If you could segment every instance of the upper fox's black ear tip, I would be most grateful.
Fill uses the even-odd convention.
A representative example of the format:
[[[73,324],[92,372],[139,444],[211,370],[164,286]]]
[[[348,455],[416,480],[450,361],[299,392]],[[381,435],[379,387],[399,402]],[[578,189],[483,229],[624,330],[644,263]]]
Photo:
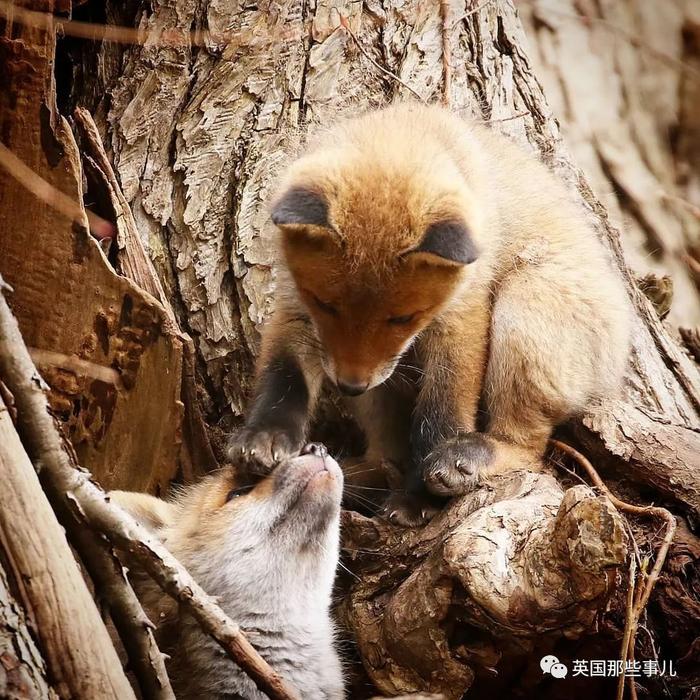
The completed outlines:
[[[309,188],[297,186],[289,189],[276,201],[272,208],[271,217],[274,224],[279,226],[288,225],[307,225],[328,226],[328,205],[326,200],[320,192]]]
[[[448,219],[433,223],[428,228],[420,244],[412,252],[430,253],[443,259],[448,262],[460,265],[472,264],[478,257],[479,251],[465,223],[458,219]]]

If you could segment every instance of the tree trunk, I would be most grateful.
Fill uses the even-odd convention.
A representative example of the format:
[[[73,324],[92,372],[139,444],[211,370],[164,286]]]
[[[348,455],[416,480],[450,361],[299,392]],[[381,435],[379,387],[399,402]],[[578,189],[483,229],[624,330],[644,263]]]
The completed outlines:
[[[46,699],[55,700],[58,696],[48,682],[46,665],[32,635],[24,608],[11,591],[8,576],[5,570],[6,557],[2,556],[3,563],[0,567],[0,620],[4,621],[0,634],[0,696],[9,700],[18,700],[22,699],[37,700]]]
[[[306,133],[338,117],[411,96],[404,84],[427,100],[439,99],[444,83],[443,50],[447,45],[451,78],[447,96],[454,110],[488,122],[543,158],[588,209],[596,230],[624,271],[637,314],[628,379],[623,396],[563,428],[623,491],[643,501],[664,499],[695,522],[700,508],[700,378],[696,367],[666,329],[624,265],[619,234],[570,157],[526,53],[524,36],[513,6],[506,0],[475,4],[466,11],[452,2],[444,24],[436,5],[421,1],[368,0],[364,3],[292,0],[251,5],[210,0],[153,0],[128,18],[120,3],[107,3],[106,16],[148,30],[143,46],[86,48],[67,41],[61,54],[73,62],[73,87],[63,84],[63,105],[77,100],[91,108],[111,150],[119,183],[181,327],[195,338],[200,403],[215,438],[243,416],[260,327],[271,306],[275,279],[271,226],[266,207],[279,173],[299,148]],[[514,472],[455,502],[423,530],[404,531],[350,510],[345,515],[346,564],[352,569],[338,613],[363,662],[351,696],[412,691],[442,692],[447,698],[492,696],[557,697],[562,687],[543,679],[538,658],[554,652],[563,660],[618,657],[626,594],[624,564],[629,542],[622,519],[607,500],[581,485],[565,490],[552,476]],[[667,681],[677,696],[700,681],[698,596],[700,545],[689,529],[682,526],[664,576],[652,600],[647,625],[653,642],[640,641],[639,655],[650,659],[655,645],[661,656],[685,662],[681,677]],[[180,371],[181,351],[159,324],[154,337],[165,355],[152,364],[143,351],[137,353],[147,376],[161,377],[168,361]],[[168,454],[169,468],[154,470],[146,482],[132,470],[130,487],[157,488],[175,472]],[[673,240],[662,252],[662,265],[684,239],[686,219],[674,209]],[[639,216],[631,235],[666,221],[651,203]],[[162,31],[175,29],[193,33],[193,43],[163,46]],[[619,184],[628,176],[612,152],[597,155]],[[158,426],[178,424],[173,408],[180,394],[171,377],[166,385],[169,417]],[[48,311],[24,324],[28,336],[63,316]],[[589,697],[592,681],[569,678],[566,694]],[[655,550],[654,532],[635,528],[643,552]],[[116,444],[132,426],[111,422],[105,433]],[[163,319],[162,307],[139,295],[149,318]],[[17,276],[17,299],[33,298],[24,278]],[[130,481],[126,461],[145,458],[137,451],[123,458],[125,481]],[[102,278],[102,284],[124,291],[125,281]],[[75,251],[76,232],[64,238],[61,246]],[[109,365],[112,356],[92,354],[87,360]],[[540,32],[543,12],[533,9],[533,27]],[[660,693],[661,682],[640,680],[653,693]],[[80,198],[79,178],[73,171],[70,188]],[[89,3],[78,12],[92,19],[97,11]],[[154,400],[135,403],[150,416]],[[635,189],[636,212],[647,199]],[[104,307],[103,301],[90,299],[87,309]],[[43,162],[33,164],[48,176],[52,174]],[[695,318],[691,295],[686,319]],[[74,337],[64,354],[77,353]],[[88,255],[89,270],[99,269]]]
[[[638,274],[671,275],[675,292],[668,319],[672,325],[700,325],[700,208],[699,134],[700,106],[700,6],[692,0],[665,3],[622,0],[601,3],[537,0],[518,3],[531,46],[532,64],[556,116],[562,121],[562,131],[569,149],[616,226],[625,226],[622,241],[626,262]]]

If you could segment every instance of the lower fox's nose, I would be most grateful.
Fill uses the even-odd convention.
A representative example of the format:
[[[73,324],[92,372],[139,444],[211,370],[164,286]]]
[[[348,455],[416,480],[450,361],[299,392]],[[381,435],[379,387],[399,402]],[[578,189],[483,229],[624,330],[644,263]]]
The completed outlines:
[[[357,396],[365,392],[368,387],[368,383],[345,381],[339,379],[337,382],[338,389],[344,394],[350,396]]]
[[[309,443],[303,447],[301,451],[301,455],[311,455],[325,458],[328,454],[327,449],[324,444],[320,443]]]

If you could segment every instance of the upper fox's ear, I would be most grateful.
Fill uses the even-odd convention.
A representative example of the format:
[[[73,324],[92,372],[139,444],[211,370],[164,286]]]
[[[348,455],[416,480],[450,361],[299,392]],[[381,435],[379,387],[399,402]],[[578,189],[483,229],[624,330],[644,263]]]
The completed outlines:
[[[273,222],[279,226],[300,226],[309,225],[323,227],[329,227],[328,214],[328,204],[324,196],[319,192],[310,188],[299,186],[294,186],[289,189],[277,200],[273,206],[271,217]]]
[[[142,493],[122,491],[110,491],[109,496],[111,501],[115,502],[155,535],[159,530],[175,522],[176,509],[173,504],[150,495]]]
[[[446,219],[434,223],[429,226],[423,238],[419,244],[405,253],[413,258],[415,256],[427,262],[452,266],[463,266],[474,262],[478,256],[478,250],[465,223],[458,219]]]

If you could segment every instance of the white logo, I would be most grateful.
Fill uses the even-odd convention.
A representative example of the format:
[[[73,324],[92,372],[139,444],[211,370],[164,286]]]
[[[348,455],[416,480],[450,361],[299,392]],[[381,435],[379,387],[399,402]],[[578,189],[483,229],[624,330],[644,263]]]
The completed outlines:
[[[549,674],[556,678],[560,679],[565,678],[568,672],[567,666],[559,661],[557,657],[553,655],[546,655],[541,658],[540,664],[543,674]]]

